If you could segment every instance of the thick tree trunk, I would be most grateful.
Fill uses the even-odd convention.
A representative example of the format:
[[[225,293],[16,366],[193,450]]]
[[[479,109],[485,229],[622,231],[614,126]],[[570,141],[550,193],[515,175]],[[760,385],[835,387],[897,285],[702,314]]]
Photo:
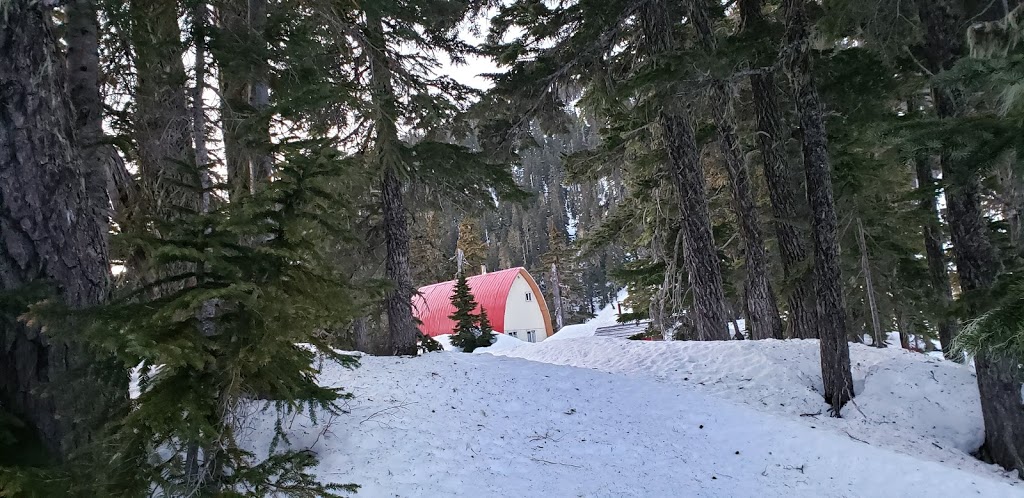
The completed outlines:
[[[809,33],[803,0],[787,0],[786,7],[788,53],[785,65],[790,79],[802,131],[807,193],[812,215],[812,230],[815,260],[814,269],[823,382],[825,399],[831,406],[832,415],[839,417],[842,406],[854,396],[849,354],[846,314],[843,295],[839,256],[838,225],[834,201],[824,113],[811,73],[809,50]]]
[[[732,99],[732,89],[725,81],[716,81],[710,89],[712,111],[719,138],[719,143],[730,181],[734,210],[740,226],[740,233],[743,240],[745,261],[744,306],[748,322],[747,328],[751,339],[783,338],[783,326],[768,271],[768,257],[760,227],[747,165],[742,153],[738,136]],[[695,25],[701,43],[709,53],[715,53],[717,46],[708,10],[708,3],[704,0],[690,0],[690,17]]]
[[[923,229],[925,251],[931,284],[938,306],[937,328],[944,356],[948,359],[962,362],[963,358],[957,358],[952,353],[951,345],[956,336],[957,330],[956,322],[950,315],[950,304],[952,300],[952,291],[943,246],[935,192],[935,180],[928,158],[917,158],[915,165],[918,187],[929,194],[921,196],[920,207],[926,219]]]
[[[793,184],[792,172],[784,145],[785,132],[774,79],[771,75],[754,75],[750,78],[756,115],[758,142],[763,162],[765,179],[775,220],[774,224],[779,247],[784,277],[788,285],[789,337],[807,339],[818,337],[815,303],[814,281],[804,238],[795,224],[801,217],[797,204],[797,197]]]
[[[897,322],[901,348],[909,350],[910,349],[909,338],[911,331],[905,312],[901,309],[898,313]]]
[[[416,355],[418,330],[414,322],[411,305],[413,289],[409,259],[410,241],[402,183],[398,173],[401,162],[396,123],[397,107],[383,29],[383,22],[378,11],[371,7],[365,11],[367,23],[366,27],[373,96],[376,114],[374,121],[376,135],[374,155],[383,175],[381,193],[386,252],[386,275],[393,285],[385,297],[385,306],[388,318],[388,338],[391,346],[390,353],[396,355]]]
[[[725,320],[724,294],[717,247],[714,242],[706,192],[704,173],[699,162],[695,134],[689,114],[682,109],[673,114],[662,112],[661,124],[670,159],[671,176],[679,194],[683,221],[685,256],[693,297],[695,317],[696,340],[728,340],[729,336]]]
[[[117,154],[112,147],[104,142],[105,136],[102,128],[103,110],[100,91],[98,24],[95,0],[74,0],[67,4],[67,25],[66,32],[69,93],[75,113],[75,126],[82,153],[83,167],[90,172],[90,180],[100,182],[99,188],[91,185],[89,191],[103,197],[98,201],[101,206],[109,201],[117,212],[126,200],[121,193],[126,187],[123,177],[118,170],[119,164],[111,155]]]
[[[353,341],[355,350],[366,353],[373,353],[370,333],[368,323],[368,317],[358,317],[353,321],[352,326]]]
[[[659,118],[664,142],[668,151],[670,175],[679,195],[682,218],[683,243],[686,253],[685,259],[688,269],[694,305],[696,340],[729,340],[729,335],[725,318],[724,294],[717,247],[714,243],[706,190],[705,178],[699,159],[695,133],[691,117],[686,106],[665,102]],[[665,1],[656,0],[645,6],[643,14],[643,29],[650,55],[656,58],[674,48]]]
[[[109,278],[104,195],[98,173],[84,165],[74,131],[75,121],[68,92],[66,73],[51,24],[51,12],[34,0],[12,0],[5,3],[0,21],[0,171],[0,240],[0,289],[30,293],[30,286],[50,281],[66,304],[74,309],[100,304],[107,295]],[[112,380],[100,381],[93,368],[107,360],[88,351],[84,346],[51,339],[43,331],[16,318],[16,313],[0,322],[0,405],[28,422],[54,457],[65,458],[95,436],[99,426],[111,419],[126,397],[127,377],[105,372]]]
[[[132,19],[132,40],[135,51],[137,79],[135,124],[139,158],[138,164],[143,185],[156,212],[172,214],[179,208],[198,210],[200,200],[198,171],[192,165],[194,160],[192,120],[187,99],[187,78],[182,60],[183,50],[178,22],[177,2],[170,0],[138,0],[130,2],[130,12]]]
[[[810,272],[805,240],[795,223],[803,217],[797,206],[797,196],[793,187],[796,170],[791,167],[785,149],[785,140],[788,135],[779,105],[779,97],[773,74],[751,74],[750,81],[755,111],[758,147],[761,153],[770,202],[775,219],[774,224],[783,269],[789,313],[787,336],[793,338],[817,338],[813,276]],[[740,0],[741,31],[758,30],[763,23],[762,0]]]
[[[878,307],[876,301],[869,255],[868,254],[865,233],[860,217],[857,219],[858,239],[858,245],[861,255],[861,270],[864,275],[865,283],[865,292],[867,299],[872,328],[873,346],[880,348],[886,347],[885,338],[881,327]]]
[[[392,355],[417,355],[417,330],[413,318],[411,304],[413,288],[409,263],[409,236],[401,182],[392,168],[385,169],[382,187],[382,198],[384,217],[384,229],[387,249],[386,274],[393,286],[386,296],[386,308],[388,316],[388,328]]]
[[[961,287],[970,302],[972,295],[989,290],[994,282],[1000,265],[988,233],[980,198],[981,187],[980,180],[972,165],[958,161],[950,151],[943,151],[940,157],[946,188],[947,211],[954,258]],[[985,443],[980,451],[983,456],[1007,468],[1014,468],[1024,478],[1024,403],[1021,396],[1024,374],[1017,362],[979,354],[975,361],[985,427]],[[949,69],[964,53],[963,32],[966,16],[962,3],[956,0],[925,0],[918,11],[925,29],[925,56],[930,69],[934,74]],[[963,98],[952,90],[935,87],[932,94],[939,118],[958,117],[964,112]],[[974,316],[980,311],[979,306],[969,306],[969,312]]]
[[[764,243],[750,181],[748,169],[740,148],[730,90],[724,82],[718,82],[712,90],[713,112],[719,136],[719,142],[730,180],[734,207],[744,244],[745,260],[745,271],[744,305],[749,322],[747,326],[751,339],[783,339],[783,327],[774,292],[769,278],[768,255]]]

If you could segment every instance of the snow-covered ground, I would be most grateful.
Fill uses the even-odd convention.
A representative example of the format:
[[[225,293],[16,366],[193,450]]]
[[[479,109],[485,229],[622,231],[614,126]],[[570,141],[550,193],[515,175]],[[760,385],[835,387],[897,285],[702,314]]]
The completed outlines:
[[[474,349],[473,353],[497,353],[535,344],[527,342],[517,338],[500,333],[494,334],[495,342],[490,346],[483,348],[478,348]],[[450,341],[452,335],[448,334],[442,334],[433,338],[441,344],[445,351],[462,352],[461,348],[452,345]]]
[[[624,301],[628,296],[627,290],[620,290],[617,296],[615,302],[609,304],[599,311],[595,317],[582,324],[569,325],[565,326],[542,342],[556,341],[584,337],[590,337],[594,336],[596,329],[601,327],[613,325],[617,324],[618,312],[618,304]]]
[[[322,458],[315,471],[326,481],[360,484],[362,497],[534,496],[643,497],[685,496],[730,497],[785,497],[1024,496],[1020,483],[958,451],[977,442],[980,419],[965,369],[896,350],[875,351],[854,346],[859,408],[847,407],[843,421],[827,419],[821,402],[813,400],[812,341],[779,342],[667,343],[592,338],[527,344],[501,355],[436,352],[416,358],[365,357],[355,371],[328,363],[320,374],[323,384],[343,387],[355,395],[341,416],[319,416],[317,425],[301,413],[284,421],[293,448],[309,448]],[[261,456],[268,450],[275,423],[271,413],[252,418],[240,438]],[[821,410],[823,415],[800,417]],[[574,363],[587,368],[551,363]]]
[[[978,461],[968,454],[981,446],[984,436],[977,386],[973,371],[965,366],[897,348],[880,349],[858,344],[850,344],[856,398],[843,409],[843,419],[830,418],[822,397],[818,344],[817,340],[697,342],[649,342],[590,337],[492,353],[541,362],[589,368],[653,381],[745,404],[756,410],[784,416],[807,427],[865,441],[869,444],[920,458],[949,463],[982,475],[991,475],[995,468]]]

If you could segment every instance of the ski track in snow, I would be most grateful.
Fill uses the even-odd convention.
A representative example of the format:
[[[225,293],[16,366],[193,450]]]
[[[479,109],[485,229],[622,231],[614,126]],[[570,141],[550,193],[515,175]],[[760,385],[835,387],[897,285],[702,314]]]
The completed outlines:
[[[949,427],[888,427],[873,404],[870,388],[892,382],[917,383],[926,396],[961,396],[944,390],[960,389],[961,374],[936,364],[936,380],[914,377],[916,370],[892,370],[881,358],[895,351],[881,351],[873,361],[855,347],[856,377],[868,386],[858,397],[860,408],[873,421],[800,417],[795,411],[822,409],[823,402],[806,408],[804,396],[781,394],[814,381],[811,373],[775,365],[788,350],[768,343],[761,353],[739,341],[715,346],[737,345],[737,357],[724,362],[724,354],[701,358],[701,350],[675,351],[669,359],[658,347],[682,345],[593,338],[525,345],[505,353],[554,362],[588,364],[590,369],[495,355],[436,352],[417,358],[363,357],[361,368],[349,370],[328,361],[320,374],[323,384],[342,387],[356,396],[345,404],[347,412],[334,417],[320,413],[316,424],[306,414],[290,415],[284,421],[291,448],[314,450],[321,459],[315,471],[324,481],[361,484],[360,497],[488,497],[495,496],[554,497],[787,497],[1024,496],[1024,486],[950,447],[977,436],[951,422]],[[260,456],[267,455],[276,419],[270,411],[250,417],[238,437]],[[757,378],[789,387],[762,392],[738,384],[754,387]],[[759,407],[749,400],[761,398],[767,403],[781,399],[787,407]],[[931,430],[935,437],[917,444],[903,443]],[[977,406],[944,404],[947,409],[977,410]],[[802,350],[817,345],[809,341],[788,349]],[[977,415],[949,413],[950,418]],[[935,440],[947,449],[934,449]]]

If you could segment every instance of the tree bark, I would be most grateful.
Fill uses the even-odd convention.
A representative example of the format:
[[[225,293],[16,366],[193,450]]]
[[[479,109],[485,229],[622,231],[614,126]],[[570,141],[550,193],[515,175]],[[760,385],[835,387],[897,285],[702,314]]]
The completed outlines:
[[[388,329],[392,355],[417,355],[416,341],[418,332],[413,319],[411,301],[413,288],[409,263],[409,236],[401,182],[393,168],[389,168],[384,171],[384,178],[382,184],[382,200],[384,215],[384,229],[387,249],[386,274],[394,287],[385,295],[388,320]]]
[[[245,48],[248,42],[248,0],[224,0],[218,4],[217,44],[211,47],[217,61],[221,103],[220,107],[229,200],[235,202],[252,191],[252,173],[250,167],[250,156],[245,145],[246,129],[246,122],[249,116],[250,106],[247,88],[247,70],[246,65],[239,55]]]
[[[797,196],[793,187],[795,170],[791,166],[785,150],[785,139],[788,135],[779,105],[779,97],[773,74],[751,74],[750,81],[755,112],[758,147],[761,153],[765,179],[774,218],[774,225],[783,269],[789,314],[787,337],[809,339],[818,337],[815,312],[814,283],[810,270],[805,240],[795,223],[803,217],[797,206]],[[764,21],[762,10],[762,0],[740,0],[741,31],[758,29]]]
[[[155,211],[171,215],[180,208],[197,210],[200,203],[198,171],[192,166],[195,159],[192,138],[192,123],[187,96],[187,78],[182,60],[183,50],[178,22],[177,2],[172,0],[135,0],[130,3],[130,14],[132,18],[132,41],[135,52],[137,78],[135,123],[140,177]]]
[[[75,113],[75,126],[82,153],[83,167],[96,173],[90,175],[91,180],[100,182],[99,188],[91,186],[90,191],[102,197],[98,202],[102,205],[109,201],[116,212],[121,210],[128,194],[127,173],[119,171],[121,165],[112,146],[106,143],[102,126],[103,110],[100,89],[98,21],[95,0],[73,0],[67,4],[67,19],[66,32],[69,93]]]
[[[551,280],[555,319],[556,331],[561,329],[564,324],[563,309],[562,305],[560,281],[558,271],[557,263],[551,263]]]
[[[270,105],[268,74],[268,67],[264,64],[259,64],[252,68],[249,84],[249,98],[254,114],[254,123],[253,150],[250,168],[251,177],[250,186],[253,191],[257,190],[270,181],[272,173],[272,159],[270,153],[270,137],[269,120],[266,113]],[[248,28],[252,42],[257,45],[257,51],[261,52],[267,50],[264,32],[266,28],[267,14],[267,0],[248,0]]]
[[[720,149],[724,157],[729,177],[735,211],[744,243],[745,267],[744,306],[749,323],[747,327],[751,339],[783,339],[783,327],[774,292],[769,278],[768,257],[761,231],[747,166],[742,154],[737,133],[730,89],[722,82],[717,82],[712,90],[715,123],[718,129]]]
[[[862,223],[860,218],[857,218],[858,238],[858,245],[861,255],[861,268],[865,281],[865,293],[867,297],[872,328],[873,338],[873,346],[880,348],[886,347],[885,338],[881,327],[878,307],[876,301],[869,256],[868,253],[865,234]]]
[[[99,304],[107,297],[109,281],[106,211],[102,189],[103,182],[95,170],[85,166],[74,130],[75,118],[69,97],[67,77],[51,22],[52,12],[38,1],[14,0],[5,3],[0,20],[0,147],[0,240],[0,288],[6,292],[31,293],[31,286],[47,281],[55,286],[60,298],[71,308],[83,308]],[[110,421],[127,396],[127,377],[104,372],[109,378],[101,381],[94,369],[110,360],[79,344],[51,338],[42,330],[13,316],[0,322],[0,405],[31,425],[53,457],[63,459],[95,437],[101,424]]]
[[[814,269],[824,397],[831,406],[832,415],[838,417],[842,406],[854,396],[848,344],[846,315],[843,295],[839,256],[838,225],[834,199],[824,111],[811,73],[808,25],[804,8],[804,0],[787,0],[785,6],[787,23],[785,68],[790,80],[802,132],[807,194],[812,213],[812,236],[814,248]]]
[[[413,289],[409,259],[410,241],[402,182],[398,174],[401,163],[400,151],[401,145],[397,133],[396,121],[397,107],[382,20],[378,11],[371,5],[365,11],[366,16],[367,52],[370,64],[372,96],[376,114],[374,121],[376,136],[374,147],[374,157],[382,173],[381,195],[386,251],[386,274],[392,285],[385,298],[385,306],[388,318],[388,333],[391,355],[416,355],[418,330],[414,322],[411,305]]]
[[[696,340],[729,340],[729,334],[725,319],[724,294],[717,247],[714,243],[706,190],[705,178],[699,159],[695,133],[691,117],[685,106],[672,103],[664,103],[659,118],[664,142],[668,151],[670,175],[679,195],[682,218],[683,241],[693,297],[696,335]],[[654,0],[644,7],[643,18],[643,30],[651,56],[656,58],[674,49],[665,0]]]
[[[898,310],[897,323],[901,348],[908,350],[910,349],[909,338],[910,332],[911,330],[904,309]]]
[[[741,151],[732,99],[732,88],[724,81],[715,81],[710,88],[713,118],[718,132],[719,144],[729,177],[734,210],[740,227],[740,233],[744,243],[745,275],[743,302],[748,322],[747,328],[751,339],[783,338],[783,327],[775,296],[769,276],[767,251],[765,247],[749,177],[748,167]],[[714,53],[717,48],[706,0],[690,0],[690,16],[697,29],[699,39],[707,52]]]
[[[940,158],[946,188],[947,210],[954,258],[962,290],[967,297],[988,291],[995,281],[1000,265],[987,229],[980,198],[981,182],[971,165],[957,160],[951,151],[943,150]],[[981,353],[975,360],[985,428],[985,443],[978,452],[984,457],[1007,468],[1014,468],[1024,478],[1024,403],[1021,396],[1024,374],[1016,361]],[[965,53],[962,32],[966,18],[963,4],[956,0],[924,0],[918,12],[925,29],[925,54],[929,70],[936,73],[949,69]],[[942,119],[961,116],[965,110],[963,98],[951,89],[933,87],[932,95],[938,117]],[[976,316],[981,310],[975,301],[968,299],[968,311]]]
[[[758,135],[758,143],[763,162],[765,179],[775,220],[774,224],[780,252],[784,278],[788,284],[789,332],[790,337],[806,339],[818,337],[815,309],[814,282],[805,240],[795,224],[801,217],[797,204],[797,196],[792,185],[792,171],[784,147],[783,139],[786,135],[778,103],[778,96],[773,77],[769,75],[752,75],[751,79],[752,95],[755,107]]]
[[[352,324],[354,347],[357,351],[368,353],[373,353],[373,348],[368,323],[369,318],[364,316],[355,318]]]
[[[935,188],[936,181],[932,173],[932,169],[927,158],[922,157],[915,161],[916,175],[919,189],[927,191],[928,195],[922,195],[920,207],[926,219],[922,228],[923,232],[925,251],[932,287],[938,307],[937,327],[944,356],[948,359],[962,362],[963,358],[952,354],[952,341],[956,338],[957,328],[956,322],[950,315],[950,305],[952,301],[952,292],[942,240],[940,222],[936,203]]]
[[[208,17],[208,8],[206,2],[196,2],[193,11],[193,42],[195,49],[195,61],[194,72],[196,83],[192,90],[192,117],[195,164],[199,169],[201,189],[200,212],[209,213],[211,206],[211,198],[212,180],[209,167],[210,162],[206,143],[207,123],[203,94],[205,89],[206,69],[206,36]]]

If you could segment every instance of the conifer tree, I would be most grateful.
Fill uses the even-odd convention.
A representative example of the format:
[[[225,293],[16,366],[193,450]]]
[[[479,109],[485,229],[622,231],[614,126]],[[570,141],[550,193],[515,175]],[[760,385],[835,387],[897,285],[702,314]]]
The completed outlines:
[[[487,245],[480,237],[479,232],[479,226],[475,219],[466,216],[458,225],[458,232],[457,249],[462,251],[463,263],[462,271],[470,275],[475,275],[480,273],[486,261]]]
[[[100,305],[108,296],[110,283],[105,198],[101,173],[84,156],[74,128],[75,116],[68,90],[68,78],[52,23],[52,4],[27,0],[5,2],[0,20],[0,87],[5,88],[5,110],[0,116],[0,150],[7,151],[0,158],[0,214],[6,221],[1,229],[4,247],[0,257],[0,288],[3,292],[4,318],[0,333],[0,409],[19,418],[35,433],[53,462],[70,461],[102,436],[102,424],[123,414],[127,373],[109,362],[109,358],[82,341],[81,322],[57,336],[57,327],[44,329],[20,316],[32,305],[48,299],[75,310]]]
[[[832,176],[823,109],[811,71],[809,27],[805,10],[805,0],[787,0],[785,7],[787,24],[785,55],[785,67],[790,80],[801,127],[808,198],[812,214],[812,229],[814,248],[814,270],[818,303],[818,324],[824,396],[831,407],[832,416],[839,417],[842,406],[854,396],[849,354],[847,321],[842,289],[838,239],[838,224],[833,195]]]
[[[783,327],[768,269],[768,256],[762,235],[750,176],[740,143],[733,100],[735,90],[729,81],[716,78],[710,85],[709,90],[714,124],[717,129],[720,149],[726,166],[733,199],[733,207],[744,243],[744,285],[743,300],[749,330],[753,339],[783,338]],[[714,32],[710,2],[706,0],[690,0],[689,16],[702,46],[709,55],[714,56],[718,45]]]
[[[479,317],[474,313],[478,305],[468,284],[465,272],[459,272],[456,279],[453,293],[450,299],[455,309],[449,317],[455,322],[450,341],[452,345],[461,348],[465,352],[471,352],[477,347],[480,334]]]
[[[798,338],[814,338],[818,337],[813,280],[808,269],[808,257],[805,239],[797,227],[806,209],[798,209],[807,203],[796,195],[794,184],[797,171],[785,150],[785,138],[789,133],[785,126],[775,72],[751,74],[750,85],[756,120],[757,141],[764,170],[764,177],[774,217],[775,230],[783,271],[782,294],[788,296],[788,336]],[[737,41],[771,49],[771,54],[754,53],[755,61],[776,56],[769,37],[775,29],[763,12],[763,0],[745,0],[739,2],[740,28]],[[771,59],[757,65],[768,66]]]
[[[494,332],[492,324],[490,322],[485,308],[481,307],[478,319],[479,335],[477,338],[477,347],[487,347],[493,344],[495,340]]]
[[[461,138],[470,128],[462,118],[474,91],[448,77],[436,75],[435,68],[442,53],[456,62],[463,60],[471,48],[459,38],[457,24],[483,6],[472,2],[451,2],[439,0],[424,2],[402,0],[395,2],[369,2],[359,5],[356,42],[362,56],[357,58],[356,74],[367,75],[357,83],[360,90],[359,110],[370,119],[354,133],[366,136],[369,163],[379,176],[379,206],[386,249],[386,275],[392,286],[385,299],[388,321],[388,338],[392,354],[416,354],[416,331],[410,303],[413,290],[410,263],[410,231],[408,225],[409,194],[414,183],[429,187],[435,195],[446,196],[469,205],[493,205],[493,195],[517,197],[521,194],[504,163],[486,154],[452,143],[451,135]],[[399,125],[408,125],[410,136],[423,137],[414,143],[399,138]],[[401,54],[408,47],[420,49],[416,56]]]

